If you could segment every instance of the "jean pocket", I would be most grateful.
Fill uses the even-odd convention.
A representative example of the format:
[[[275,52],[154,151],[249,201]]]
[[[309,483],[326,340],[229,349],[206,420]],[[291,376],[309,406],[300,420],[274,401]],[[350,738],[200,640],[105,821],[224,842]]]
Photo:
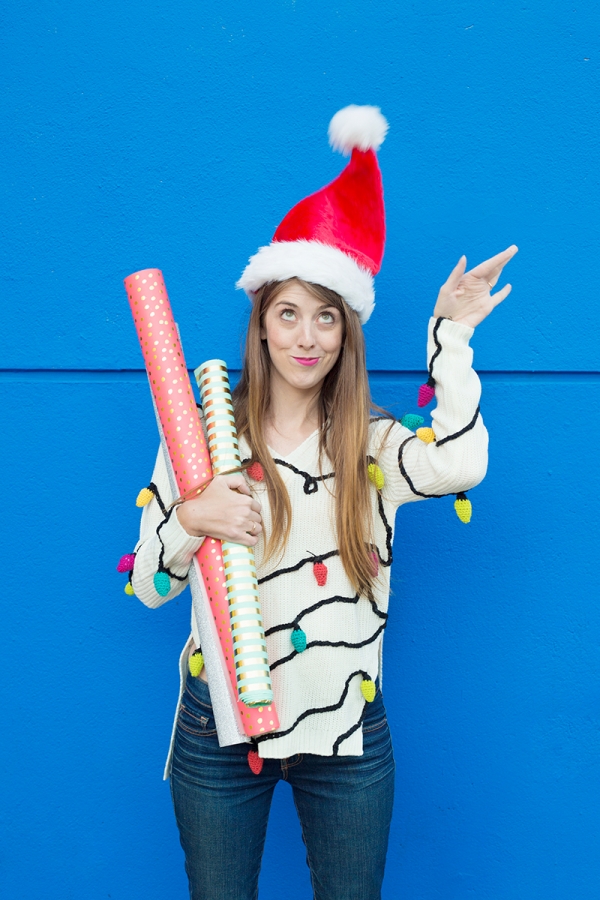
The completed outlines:
[[[186,703],[185,693],[179,708],[178,721],[178,727],[189,734],[196,736],[211,736],[217,733],[214,719],[212,712],[200,710],[194,707],[190,708]]]
[[[217,733],[213,717],[202,714],[197,714],[187,708],[183,702],[180,706],[178,718],[178,726],[187,733],[198,737],[215,735]]]
[[[190,675],[186,682],[180,705],[178,717],[178,725],[184,731],[195,736],[210,736],[216,734],[216,728],[208,686],[205,682],[199,679],[192,679]]]

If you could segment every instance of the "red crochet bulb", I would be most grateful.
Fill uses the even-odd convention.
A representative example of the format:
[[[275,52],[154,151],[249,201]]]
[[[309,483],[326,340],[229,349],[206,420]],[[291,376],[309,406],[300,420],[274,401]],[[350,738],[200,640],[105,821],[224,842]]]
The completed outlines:
[[[251,770],[255,775],[259,775],[261,773],[263,766],[263,760],[255,749],[250,749],[248,752],[248,763]]]
[[[258,461],[254,461],[246,470],[249,476],[254,480],[261,483],[264,479],[264,471],[262,465]]]
[[[318,560],[313,565],[313,572],[317,582],[318,586],[323,586],[327,583],[328,569],[324,562]]]

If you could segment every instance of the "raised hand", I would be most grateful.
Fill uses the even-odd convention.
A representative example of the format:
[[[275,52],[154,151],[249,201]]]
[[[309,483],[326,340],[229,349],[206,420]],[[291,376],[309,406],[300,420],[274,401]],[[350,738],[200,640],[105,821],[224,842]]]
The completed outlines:
[[[186,501],[177,507],[176,514],[182,527],[191,535],[202,536],[210,536],[217,539],[243,544],[251,547],[255,546],[262,531],[261,505],[252,495],[244,477],[240,475],[217,475],[199,497]]]
[[[493,295],[491,291],[498,281],[504,267],[519,250],[514,244],[504,251],[481,263],[466,273],[467,258],[463,255],[440,290],[434,311],[434,317],[446,317],[474,328],[489,315],[492,310],[507,297],[512,288],[509,283]]]

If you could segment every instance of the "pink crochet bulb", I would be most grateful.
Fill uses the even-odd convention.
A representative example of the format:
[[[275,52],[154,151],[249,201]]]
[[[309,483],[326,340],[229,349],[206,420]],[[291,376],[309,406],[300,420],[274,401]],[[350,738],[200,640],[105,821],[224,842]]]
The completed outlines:
[[[379,562],[377,554],[374,550],[371,553],[373,573],[374,576],[377,577],[379,573]]]
[[[430,403],[435,395],[435,387],[427,382],[419,387],[418,396],[418,406],[423,407]]]
[[[130,553],[122,556],[117,566],[117,571],[122,573],[131,571],[134,567],[135,559],[135,554]]]

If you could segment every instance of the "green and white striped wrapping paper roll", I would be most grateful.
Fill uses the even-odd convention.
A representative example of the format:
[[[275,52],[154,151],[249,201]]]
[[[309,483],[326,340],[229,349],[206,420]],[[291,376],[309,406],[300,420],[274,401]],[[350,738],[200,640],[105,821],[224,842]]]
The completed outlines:
[[[222,546],[238,693],[240,699],[246,706],[261,706],[272,702],[273,696],[264,630],[262,621],[253,549],[240,544],[223,542]],[[228,376],[226,365],[222,360],[209,360],[194,371],[199,389],[208,436],[208,443],[213,471],[215,475],[239,468],[241,464]]]

